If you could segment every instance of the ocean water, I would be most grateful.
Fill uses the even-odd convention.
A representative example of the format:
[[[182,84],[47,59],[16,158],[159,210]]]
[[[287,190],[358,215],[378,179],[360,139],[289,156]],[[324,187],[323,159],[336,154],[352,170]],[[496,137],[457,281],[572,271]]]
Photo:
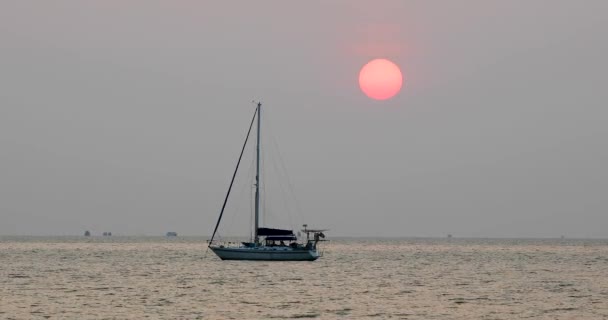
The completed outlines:
[[[338,319],[608,319],[608,240],[394,239],[336,239],[324,245],[324,257],[314,262],[270,262],[220,261],[211,251],[207,252],[204,238],[85,237],[0,237],[0,319],[288,319],[303,318]]]

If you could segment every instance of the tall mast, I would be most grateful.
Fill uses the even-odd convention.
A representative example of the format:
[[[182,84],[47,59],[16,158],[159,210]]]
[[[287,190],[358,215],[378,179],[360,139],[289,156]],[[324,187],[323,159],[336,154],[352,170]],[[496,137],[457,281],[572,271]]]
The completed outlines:
[[[255,225],[254,227],[255,243],[259,242],[258,232],[259,224],[260,193],[259,191],[260,185],[260,142],[261,137],[260,133],[261,129],[261,106],[262,106],[260,102],[258,102],[257,107],[257,136],[256,159],[256,179],[255,188],[256,186],[255,193]]]

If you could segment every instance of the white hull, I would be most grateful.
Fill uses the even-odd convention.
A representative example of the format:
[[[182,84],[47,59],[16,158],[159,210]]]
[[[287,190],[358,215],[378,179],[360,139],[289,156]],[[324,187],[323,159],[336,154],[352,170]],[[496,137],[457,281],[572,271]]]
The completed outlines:
[[[253,248],[239,247],[229,247],[211,246],[210,248],[217,256],[223,260],[254,260],[277,261],[313,261],[319,258],[319,254],[316,250],[296,249],[288,247],[257,247]]]

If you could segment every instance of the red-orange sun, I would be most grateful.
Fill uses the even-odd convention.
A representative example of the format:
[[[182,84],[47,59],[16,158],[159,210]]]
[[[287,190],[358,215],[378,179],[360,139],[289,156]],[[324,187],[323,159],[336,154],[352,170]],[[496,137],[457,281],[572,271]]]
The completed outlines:
[[[394,97],[400,90],[403,83],[403,77],[399,67],[394,63],[386,59],[374,59],[366,64],[361,70],[359,76],[359,84],[362,91],[369,97],[378,100],[384,100]]]

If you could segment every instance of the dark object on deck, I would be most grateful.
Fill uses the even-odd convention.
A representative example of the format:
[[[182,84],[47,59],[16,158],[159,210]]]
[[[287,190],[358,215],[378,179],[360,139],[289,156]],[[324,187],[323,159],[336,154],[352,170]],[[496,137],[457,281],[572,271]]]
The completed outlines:
[[[110,232],[103,232],[103,234],[101,235],[106,236],[112,236],[112,233]]]
[[[257,231],[258,229],[257,235],[262,236],[289,236],[293,235],[293,231],[291,230],[278,229],[270,228],[258,228]]]
[[[289,236],[267,236],[265,240],[270,241],[283,241],[285,240],[290,241],[294,241],[298,239],[294,236],[296,235],[291,235]]]
[[[177,235],[177,232],[167,232],[166,235],[168,237],[177,237],[178,233]]]

